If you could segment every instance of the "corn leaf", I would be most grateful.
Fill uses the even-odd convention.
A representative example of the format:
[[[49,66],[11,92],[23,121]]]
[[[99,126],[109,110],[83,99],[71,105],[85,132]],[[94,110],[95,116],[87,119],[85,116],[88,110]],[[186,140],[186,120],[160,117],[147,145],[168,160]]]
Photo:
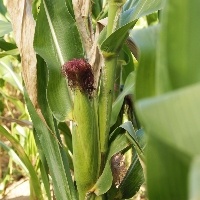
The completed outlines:
[[[59,147],[55,153],[60,153],[61,159],[61,160],[57,159],[58,161],[57,165],[60,165],[59,161],[63,164],[65,175],[66,181],[65,179],[65,184],[69,184],[71,186],[66,185],[69,190],[70,187],[71,196],[72,194],[71,198],[76,198],[75,195],[75,191],[70,172],[67,156],[63,146],[61,146],[62,144],[59,133],[58,132],[57,123],[54,119],[52,115],[51,111],[48,105],[46,96],[47,78],[47,72],[46,65],[43,59],[39,56],[37,56],[37,75],[38,79],[37,80],[38,102],[41,109],[41,111],[45,119],[45,125],[48,130],[50,135],[47,136],[51,137],[50,136],[54,139],[57,144],[57,147]],[[41,137],[39,128],[36,125],[35,128],[37,133],[35,137],[37,141],[37,145],[40,150],[41,151],[39,151],[42,158],[45,155],[49,167],[51,172],[50,160],[48,159],[52,159],[51,154],[53,154],[46,150],[45,146],[43,146],[45,138]],[[54,185],[57,180],[53,179],[53,180]],[[43,163],[45,166],[45,161],[43,158]],[[55,171],[51,171],[54,173],[55,175]],[[27,108],[30,109],[30,107]],[[34,122],[33,123],[35,126]]]
[[[0,38],[0,49],[5,50],[3,51],[7,51],[12,50],[17,48],[16,44],[10,43],[11,42],[7,42],[2,38]]]
[[[7,56],[0,59],[0,74],[1,74],[3,79],[8,82],[16,88],[20,90],[21,92],[23,91],[23,87],[21,81],[22,83],[21,76],[12,70],[12,66],[11,57],[9,56]]]
[[[127,199],[133,197],[139,190],[144,181],[144,177],[143,170],[140,163],[139,159],[135,159],[132,163],[127,172],[127,173],[119,187],[119,192],[123,199]]]
[[[198,107],[200,99],[199,69],[198,64],[199,41],[200,25],[196,20],[199,16],[198,8],[200,4],[198,0],[192,2],[188,0],[184,1],[178,0],[177,1],[169,0],[163,12],[161,24],[161,31],[158,40],[158,44],[155,74],[155,95],[149,95],[144,92],[136,102],[136,107],[139,118],[146,131],[149,136],[147,154],[147,182],[149,199],[177,200],[175,199],[187,200],[189,196],[193,197],[198,195],[194,185],[191,183],[196,181],[191,173],[196,170],[192,162],[200,153],[200,149],[198,140],[199,136],[200,128],[199,122],[200,114]],[[143,80],[138,81],[137,84],[142,84],[148,74],[147,69],[143,76]],[[159,183],[159,189],[155,189],[155,183]],[[145,61],[143,67],[146,67],[150,64]],[[188,176],[191,179],[188,181]]]
[[[17,48],[16,49],[8,50],[9,51],[0,52],[0,58],[10,55],[15,56],[15,55],[19,55],[19,52]]]
[[[106,164],[104,170],[102,174],[97,181],[97,182],[93,188],[94,188],[94,192],[97,196],[106,193],[110,188],[112,184],[113,179],[112,174],[111,168],[110,164],[112,156],[126,148],[129,144],[130,145],[125,135],[123,134],[119,134],[111,144],[110,147]],[[120,131],[116,129],[115,131]]]
[[[62,154],[61,150],[59,146],[58,140],[53,132],[48,128],[46,123],[40,118],[32,104],[26,93],[25,92],[26,101],[29,112],[35,128],[39,139],[40,140],[40,144],[47,160],[48,165],[50,170],[50,173],[52,177],[52,183],[53,181],[55,195],[57,199],[76,199],[75,194],[74,188],[72,182],[70,178],[66,172],[66,168],[64,167],[64,163],[62,159]]]
[[[71,132],[69,128],[65,122],[60,122],[58,125],[58,129],[62,132],[65,139],[66,144],[68,148],[71,152],[72,153],[73,153],[72,142],[72,136]]]
[[[48,199],[49,200],[51,200],[51,195],[50,184],[48,174],[42,162],[40,160],[39,166],[41,173],[41,178],[44,185],[45,191],[46,191],[46,195]]]
[[[124,11],[129,9],[133,7],[137,4],[139,0],[127,0],[124,6],[123,5],[123,9]]]
[[[83,51],[81,42],[79,34],[74,20],[68,11],[65,4],[65,0],[44,0],[41,4],[40,13],[38,14],[36,28],[35,33],[34,46],[37,53],[44,59],[47,64],[48,68],[48,75],[49,73],[48,82],[47,93],[48,103],[55,118],[62,121],[68,116],[71,110],[71,103],[68,86],[64,77],[61,72],[61,66],[67,61],[74,58],[78,58],[83,57]]]
[[[27,174],[27,176],[29,172],[24,164],[17,154],[14,150],[15,149],[13,149],[1,141],[0,142],[0,146],[5,150],[6,150],[11,159],[23,169]]]
[[[125,11],[121,14],[120,19],[119,27],[121,27],[128,23],[132,22],[130,21],[135,21],[137,19],[141,17],[152,13],[163,8],[166,0],[155,0],[151,1],[147,0],[142,0],[138,1],[131,6],[134,6]]]
[[[4,36],[6,34],[10,33],[12,31],[12,27],[10,22],[7,22],[0,20],[0,37]]]
[[[192,4],[191,1],[185,1],[182,5],[182,1],[169,1],[163,14],[162,18],[162,26],[159,41],[158,47],[157,72],[156,82],[157,91],[159,94],[175,89],[199,82],[200,78],[199,73],[200,73],[199,62],[200,42],[199,38],[200,32],[200,23],[196,20],[199,16],[199,12],[198,8],[200,5],[200,1],[194,0]]]
[[[39,166],[41,173],[41,178],[44,185],[45,190],[46,192],[46,196],[47,196],[49,200],[51,200],[51,196],[50,185],[51,184],[49,178],[49,169],[46,158],[45,157],[43,150],[42,152],[42,147],[38,136],[35,130],[35,128],[33,131],[35,142],[37,146],[38,151],[40,156]]]
[[[140,29],[136,31],[132,30],[130,33],[130,37],[136,44],[139,49],[139,65],[137,70],[136,83],[136,98],[138,99],[147,97],[155,95],[155,75],[156,55],[156,41],[158,36],[159,26],[155,25],[157,26],[151,26],[147,28],[143,29]]]
[[[6,19],[7,15],[6,17],[7,11],[7,10],[4,4],[6,3],[2,1],[0,3],[0,20],[7,21],[7,17]]]
[[[194,200],[200,199],[200,192],[199,188],[200,182],[200,172],[199,167],[200,169],[200,159],[199,155],[195,157],[194,158],[192,162],[192,164],[190,168],[189,177],[189,199]]]
[[[113,54],[118,53],[128,36],[128,31],[135,25],[136,21],[134,21],[127,24],[120,28],[110,35],[107,39],[102,42],[101,47],[101,49],[105,54],[106,52],[105,57],[108,53],[108,56],[112,55]]]
[[[131,144],[132,143],[138,153],[138,155],[141,155],[141,149],[136,138],[136,136],[131,122],[128,121],[117,128],[111,133],[110,138],[110,142],[111,142],[110,146],[107,161],[104,170],[102,174],[98,180],[94,187],[94,192],[96,195],[100,195],[103,194],[109,190],[112,184],[113,176],[112,178],[112,173],[110,165],[110,160],[112,157],[112,156],[121,151]],[[128,136],[127,138],[127,134],[121,133],[122,129],[124,132],[124,130],[128,132],[131,136],[132,138],[131,140]]]

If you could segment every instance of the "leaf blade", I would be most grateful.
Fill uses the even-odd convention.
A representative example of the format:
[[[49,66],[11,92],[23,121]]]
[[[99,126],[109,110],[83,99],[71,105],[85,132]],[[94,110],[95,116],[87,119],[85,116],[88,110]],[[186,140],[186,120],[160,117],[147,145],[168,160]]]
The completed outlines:
[[[70,113],[72,108],[72,105],[69,88],[66,82],[66,78],[62,75],[61,66],[67,61],[73,58],[79,58],[84,56],[81,41],[78,30],[75,24],[74,20],[68,11],[64,0],[54,1],[45,0],[44,3],[41,3],[40,13],[38,15],[35,33],[34,43],[34,47],[36,51],[45,61],[47,63],[49,75],[48,81],[47,92],[48,103],[56,119],[60,121],[64,121],[66,117],[70,117]]]

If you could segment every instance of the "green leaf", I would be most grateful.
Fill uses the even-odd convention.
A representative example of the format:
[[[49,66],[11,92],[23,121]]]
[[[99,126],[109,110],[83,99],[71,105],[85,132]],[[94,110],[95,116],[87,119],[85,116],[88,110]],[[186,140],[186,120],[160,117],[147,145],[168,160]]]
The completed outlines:
[[[25,171],[28,176],[30,174],[28,174],[29,172],[23,162],[19,157],[15,151],[13,150],[15,149],[13,149],[1,141],[0,140],[0,145],[3,149],[7,151],[10,158],[18,165]]]
[[[5,57],[0,59],[0,73],[3,79],[8,82],[16,88],[20,90],[21,92],[23,91],[23,87],[21,82],[22,80],[21,81],[21,76],[13,71],[12,58],[11,56],[7,56]]]
[[[127,172],[122,182],[119,187],[119,194],[120,192],[123,199],[127,199],[132,197],[139,191],[140,187],[144,182],[144,175],[142,167],[140,163],[139,159],[135,159],[132,163]]]
[[[135,134],[136,134],[136,137],[139,144],[142,149],[145,149],[147,143],[147,139],[146,134],[143,129],[138,129],[140,130],[137,130]]]
[[[139,157],[141,162],[143,162],[140,164],[143,164],[144,160],[144,157],[142,147],[140,145],[136,136],[136,134],[133,127],[132,123],[129,121],[126,122],[120,126],[122,128],[126,130],[127,132],[124,134],[128,137],[127,138],[132,144],[136,151]]]
[[[0,19],[0,37],[4,36],[6,34],[10,33],[12,31],[12,27],[10,22],[1,21]]]
[[[19,55],[19,52],[17,47],[16,49],[8,50],[9,51],[0,52],[0,58],[10,55],[15,56],[15,55]]]
[[[128,145],[129,147],[129,143],[125,135],[123,134],[118,134],[118,135],[115,139],[111,144],[109,150],[107,161],[103,172],[102,174],[97,181],[97,182],[93,188],[94,192],[97,196],[106,193],[110,188],[112,184],[113,179],[112,174],[110,163],[112,156],[126,148]],[[114,135],[116,131],[119,131],[118,128],[113,132]]]
[[[58,139],[56,139],[55,133],[54,133],[49,129],[44,121],[39,117],[26,93],[25,92],[26,101],[29,112],[34,125],[40,141],[40,144],[47,160],[47,161],[50,171],[54,188],[55,195],[57,199],[76,199],[73,184],[65,170],[64,165],[61,154],[60,148],[58,143]]]
[[[37,134],[35,128],[33,131],[35,142],[37,146],[37,149],[39,153],[40,159],[39,163],[39,167],[41,172],[41,178],[44,185],[45,190],[46,192],[46,194],[49,200],[51,200],[51,196],[50,185],[51,184],[49,180],[49,169],[46,158],[45,157],[43,150],[42,152],[42,147],[40,142],[39,137]]]
[[[39,166],[41,174],[42,182],[43,182],[47,197],[48,197],[48,200],[51,200],[51,193],[49,180],[48,176],[48,172],[47,174],[48,171],[46,171],[44,166],[42,162],[40,160]]]
[[[125,11],[121,14],[120,19],[119,27],[121,27],[128,23],[137,19],[141,17],[152,13],[163,8],[166,0],[156,0],[152,1],[146,0],[142,0],[135,2],[138,4],[133,4],[131,8]]]
[[[71,152],[72,153],[73,153],[72,144],[72,137],[71,132],[69,128],[65,122],[60,122],[58,125],[58,129],[61,130],[64,136],[66,144],[67,144],[67,146]]]
[[[200,198],[200,193],[199,189],[200,181],[200,169],[199,171],[200,165],[200,159],[199,155],[193,158],[192,162],[189,173],[189,199],[194,200],[196,200]]]
[[[199,11],[200,1],[196,0],[193,0],[193,4],[192,2],[187,0],[183,3],[183,1],[173,1],[169,0],[167,4],[165,10],[163,10],[162,23],[158,49],[157,72],[156,83],[157,89],[159,94],[182,87],[199,82],[200,78],[199,73],[200,73],[199,62],[200,42],[199,38],[200,32],[200,23],[195,19],[199,18]],[[190,16],[189,18],[186,16]]]
[[[58,165],[63,164],[64,171],[65,173],[63,179],[64,177],[65,184],[70,184],[65,186],[67,186],[67,188],[70,187],[70,191],[72,196],[71,198],[75,198],[76,199],[75,195],[75,191],[70,172],[67,156],[66,154],[63,146],[61,146],[62,144],[59,133],[58,132],[57,123],[53,118],[52,114],[47,102],[46,94],[47,76],[47,72],[46,65],[43,59],[39,56],[37,56],[37,82],[38,100],[42,113],[45,119],[45,123],[43,120],[43,125],[45,126],[48,131],[50,135],[46,135],[43,139],[40,134],[41,132],[40,127],[38,127],[33,120],[33,123],[36,129],[37,135],[35,135],[35,136],[41,157],[43,157],[43,153],[44,154],[47,160],[50,170],[52,177],[56,176],[56,172],[53,170],[51,168],[49,159],[53,159],[51,156],[51,151],[47,151],[43,143],[46,143],[42,140],[47,140],[46,136],[48,136],[50,140],[54,139],[56,143],[55,150],[55,154],[60,155],[60,161],[58,156],[57,160],[60,162],[56,164]],[[36,114],[35,112],[35,120],[40,120]],[[52,180],[54,184],[58,184],[54,182],[57,182],[56,178]],[[45,161],[43,158],[43,163],[45,166]],[[59,186],[55,185],[55,190]],[[57,162],[55,161],[54,165]],[[46,182],[46,186],[47,188],[47,184]],[[30,107],[27,108],[30,109]],[[55,144],[50,144],[53,145]]]
[[[97,18],[101,12],[102,10],[102,1],[100,0],[94,0],[92,4],[92,13],[95,18]]]
[[[195,85],[189,86],[157,97],[147,98],[136,102],[137,111],[139,118],[150,138],[152,138],[148,144],[147,159],[147,174],[148,192],[151,199],[159,199],[162,195],[162,199],[169,199],[169,195],[171,195],[171,199],[187,199],[187,188],[190,158],[200,153],[200,149],[198,140],[199,136],[200,128],[199,122],[200,114],[197,108],[200,100],[200,84]],[[159,186],[160,190],[155,190],[152,184],[162,179]],[[178,189],[173,189],[172,182],[175,186],[179,185]],[[166,172],[163,168],[168,169],[171,173]]]
[[[138,159],[138,158],[137,154],[133,154],[132,157],[132,162],[125,176],[120,184],[118,188],[114,187],[111,188],[108,195],[109,195],[109,199],[119,199],[119,200],[123,199],[127,199],[133,197],[139,190],[139,189],[144,182],[144,172],[143,168],[141,164],[141,159]],[[143,129],[139,129],[134,135],[134,130],[132,130],[132,134],[137,141],[136,141],[140,146],[140,148],[144,149],[146,145],[146,136],[144,133]],[[132,126],[131,122],[129,122],[125,123],[126,127],[128,124],[131,128]],[[132,128],[130,129],[129,127],[130,131]]]
[[[118,53],[128,36],[128,31],[135,25],[136,21],[134,21],[125,25],[117,30],[113,33],[105,40],[103,42],[101,45],[101,49],[103,53],[104,56],[107,57],[115,55],[117,53]]]
[[[127,10],[133,7],[135,7],[135,4],[136,6],[139,0],[127,0],[124,6],[123,5],[123,10]]]
[[[75,17],[73,7],[72,0],[65,0],[66,4],[67,7],[69,12],[74,19],[75,19]]]
[[[0,38],[0,49],[4,50],[5,51],[16,49],[17,47],[15,44],[7,42],[2,38]]]
[[[71,111],[71,101],[68,86],[64,77],[61,72],[61,66],[67,61],[74,58],[79,58],[83,57],[83,51],[81,42],[78,30],[72,17],[68,11],[65,4],[65,0],[44,0],[41,5],[40,12],[38,15],[35,33],[34,46],[36,51],[45,61],[47,63],[49,76],[48,79],[47,96],[49,105],[56,119],[62,122]]]
[[[110,126],[113,126],[114,125],[116,121],[120,111],[123,103],[124,101],[124,97],[129,94],[133,94],[135,82],[134,80],[135,78],[135,73],[133,72],[131,72],[128,76],[125,83],[123,90],[120,94],[115,101],[112,106],[112,110]]]
[[[44,60],[38,55],[36,55],[37,61],[37,97],[38,103],[42,113],[48,126],[52,128],[51,130],[53,131],[54,129],[52,114],[49,106],[47,100],[47,90],[46,90],[48,82],[48,71],[47,66]]]
[[[112,157],[112,156],[121,151],[127,147],[132,143],[134,146],[134,147],[138,153],[139,156],[141,156],[141,148],[136,140],[137,140],[135,134],[133,127],[131,122],[128,121],[117,128],[111,133],[110,138],[111,143],[110,146],[107,161],[104,170],[102,174],[99,178],[97,182],[93,188],[96,195],[101,195],[107,192],[110,188],[112,184],[113,176],[112,178],[112,173],[110,165],[110,161]],[[131,135],[132,139],[126,134],[120,134],[120,132],[123,128],[125,130]]]
[[[30,179],[33,185],[34,190],[34,194],[36,194],[38,195],[33,198],[36,198],[43,199],[42,194],[42,193],[39,180],[37,176],[37,174],[33,166],[28,157],[23,148],[20,144],[4,127],[0,125],[0,134],[7,138],[11,143],[17,154],[20,159],[26,167],[28,170],[30,174]]]
[[[32,5],[32,13],[35,20],[37,19],[37,16],[39,12],[40,8],[41,0],[33,0]]]
[[[136,102],[136,104],[139,116],[144,125],[145,129],[150,135],[152,134],[159,138],[166,143],[177,148],[186,153],[191,155],[195,154],[200,151],[200,149],[196,139],[200,130],[200,126],[198,122],[200,115],[199,111],[195,108],[197,108],[200,97],[199,90],[200,92],[200,84],[196,84],[178,90],[167,93],[157,97],[147,98]],[[191,134],[187,134],[190,132]]]
[[[126,62],[125,65],[122,66],[121,84],[124,85],[129,74],[134,71],[135,68],[133,59],[133,55],[130,50],[128,46],[126,45],[125,44],[122,50],[124,55],[124,61]]]
[[[191,158],[186,154],[174,146],[169,145],[162,140],[162,141],[152,135],[150,136],[148,142],[148,146],[146,158],[147,162],[147,180],[148,196],[150,200],[158,199],[169,200],[175,200],[179,199],[184,200],[188,200],[188,170],[189,172]],[[159,183],[159,189],[155,189],[155,183]]]
[[[155,24],[157,24],[159,20],[159,11],[155,12],[146,16],[146,21],[147,19],[148,26]]]
[[[159,27],[160,26],[150,26],[150,27],[143,29],[142,29],[135,31],[132,30],[130,34],[130,38],[135,42],[138,47],[140,52],[139,61],[139,65],[137,69],[136,84],[136,99],[138,99],[147,97],[155,95],[155,78],[156,52],[156,43],[158,35]]]
[[[7,15],[6,17],[7,11],[7,10],[5,6],[5,2],[4,1],[0,1],[0,20],[7,21]]]
[[[155,84],[157,96],[149,98],[147,97],[136,102],[136,107],[139,118],[145,130],[149,135],[147,154],[147,175],[148,193],[150,199],[161,199],[165,200],[172,199],[188,199],[189,194],[188,189],[188,178],[190,171],[191,160],[195,157],[200,154],[200,150],[198,141],[200,129],[199,122],[200,115],[198,109],[200,98],[199,70],[198,66],[199,38],[200,24],[195,22],[199,15],[198,8],[200,4],[199,0],[192,3],[189,1],[177,1],[169,0],[162,17],[161,30],[159,41],[156,68],[156,79]],[[155,190],[154,182],[159,182],[159,190]],[[148,67],[148,62],[144,64]],[[190,18],[185,17],[190,15]]]

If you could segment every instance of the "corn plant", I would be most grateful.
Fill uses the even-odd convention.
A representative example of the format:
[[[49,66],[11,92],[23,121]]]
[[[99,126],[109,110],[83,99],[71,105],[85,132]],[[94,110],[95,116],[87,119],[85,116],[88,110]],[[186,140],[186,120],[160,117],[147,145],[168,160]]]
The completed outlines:
[[[145,1],[97,1],[93,2],[87,1],[45,1],[34,1],[32,9],[34,18],[36,22],[33,45],[37,56],[36,74],[23,75],[27,91],[25,97],[27,105],[35,130],[35,137],[43,167],[43,180],[47,195],[50,191],[48,173],[51,176],[56,199],[118,199],[129,198],[134,195],[144,181],[142,164],[144,168],[144,158],[143,153],[144,141],[139,139],[143,139],[144,134],[139,125],[132,106],[132,99],[129,95],[133,95],[134,81],[134,67],[133,56],[126,43],[130,31],[134,26],[139,17],[152,13],[163,7],[163,2],[149,3]],[[30,84],[27,79],[36,76],[36,94],[30,93]],[[21,44],[22,67],[24,67],[26,55],[22,55],[23,47]],[[25,14],[31,5],[27,3]],[[118,85],[124,85],[122,93]],[[60,139],[63,134],[64,140]],[[102,25],[105,26],[102,31]]]
[[[198,43],[199,25],[197,18],[199,4],[197,0],[190,1],[154,0],[156,1],[134,0],[83,1],[77,0],[39,0],[33,2],[32,11],[34,19],[30,20],[31,12],[31,4],[27,1],[23,6],[22,25],[21,40],[17,42],[21,52],[24,82],[26,87],[25,98],[35,131],[34,135],[40,155],[43,172],[42,180],[44,184],[48,198],[50,199],[50,174],[56,199],[124,199],[131,198],[139,189],[146,176],[149,199],[178,199],[197,198],[198,190],[193,186],[199,182],[197,178],[199,162],[198,157],[198,113],[196,109],[198,100],[198,57],[199,47]],[[147,15],[148,24],[158,23],[157,14],[161,20],[161,24],[153,25],[138,31],[134,29],[138,19]],[[148,134],[147,169],[143,152],[145,146],[144,131],[141,127],[140,122]],[[33,24],[30,41],[26,43],[25,35],[29,21]],[[10,14],[13,21],[15,2],[8,4],[11,10]],[[133,56],[140,61],[135,79],[135,66]],[[192,116],[188,119],[188,112],[192,110]],[[140,123],[135,113],[136,108]],[[159,190],[154,184],[159,184]],[[178,185],[179,190],[172,183]],[[132,102],[136,101],[134,108]],[[42,199],[42,195],[36,198]]]
[[[144,1],[117,1],[113,0],[107,1],[53,1],[45,0],[43,1],[34,1],[32,11],[36,24],[34,31],[33,45],[37,61],[36,87],[35,94],[30,92],[30,84],[24,79],[26,88],[25,97],[27,105],[35,130],[35,138],[46,174],[44,182],[47,194],[49,191],[48,174],[50,174],[54,190],[54,194],[57,199],[119,199],[130,198],[137,192],[144,181],[143,171],[144,167],[144,160],[143,149],[145,145],[144,138],[144,133],[141,129],[133,108],[133,98],[135,78],[133,54],[138,55],[133,42],[129,37],[129,46],[132,46],[132,52],[126,44],[130,31],[135,25],[139,17],[155,12],[163,7],[163,1],[158,1],[151,3]],[[30,3],[26,8],[30,8]],[[121,89],[120,85],[125,85]]]

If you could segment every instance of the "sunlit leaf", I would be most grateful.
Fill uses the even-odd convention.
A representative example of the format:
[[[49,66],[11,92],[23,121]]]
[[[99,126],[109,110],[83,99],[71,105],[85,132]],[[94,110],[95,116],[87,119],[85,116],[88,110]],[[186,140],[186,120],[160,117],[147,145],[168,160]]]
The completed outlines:
[[[194,158],[191,165],[189,173],[189,199],[192,200],[196,200],[200,199],[200,192],[199,188],[200,182],[200,159],[199,155],[195,157]]]
[[[27,174],[27,176],[29,172],[23,162],[11,147],[10,147],[1,141],[0,140],[0,145],[3,149],[7,151],[9,156],[11,156],[9,157],[13,159],[12,160],[22,168]]]
[[[143,16],[150,14],[154,12],[163,8],[166,0],[155,0],[151,1],[147,0],[141,0],[139,1],[138,1],[132,5],[134,7],[130,7],[128,10],[124,11],[120,17],[120,27]]]
[[[10,55],[14,56],[15,55],[19,55],[19,52],[17,48],[12,50],[1,52],[0,53],[0,58]]]
[[[144,97],[148,96],[153,96],[155,93],[155,75],[156,55],[156,41],[158,36],[159,26],[150,26],[150,27],[142,29],[136,30],[135,32],[133,29],[130,33],[130,39],[133,40],[138,47],[139,51],[139,65],[137,69],[136,84],[136,99],[144,98]]]
[[[193,0],[193,3],[187,0],[182,5],[182,1],[178,0],[179,1],[168,1],[168,2],[161,18],[162,22],[160,36],[158,40],[157,65],[157,69],[156,86],[159,93],[165,93],[165,92],[199,82],[200,78],[199,73],[200,73],[199,62],[200,42],[199,38],[200,32],[200,23],[195,19],[199,18],[199,10],[200,2],[197,0]]]
[[[10,33],[12,31],[12,27],[10,22],[1,21],[0,19],[0,37],[4,36],[6,34]]]
[[[22,80],[21,81],[21,76],[18,74],[14,72],[11,60],[11,57],[7,56],[8,57],[1,58],[0,61],[0,73],[3,79],[5,80],[21,91],[23,91],[23,87],[21,82]]]
[[[136,21],[134,21],[125,25],[117,30],[108,37],[101,45],[101,49],[105,54],[106,57],[109,56],[115,55],[115,53],[119,52],[125,40],[127,39],[128,35],[128,31],[135,25]]]

